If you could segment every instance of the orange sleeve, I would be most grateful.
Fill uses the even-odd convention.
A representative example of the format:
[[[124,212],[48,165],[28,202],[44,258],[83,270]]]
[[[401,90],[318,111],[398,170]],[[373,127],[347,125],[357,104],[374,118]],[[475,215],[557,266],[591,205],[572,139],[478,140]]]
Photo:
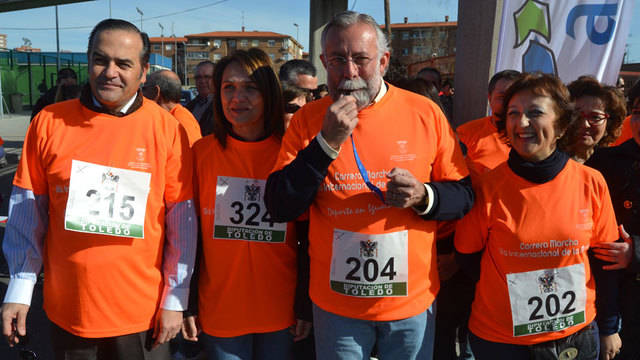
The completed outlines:
[[[177,203],[188,200],[193,198],[193,156],[185,130],[177,121],[173,121],[169,127],[170,131],[167,137],[169,142],[166,171],[166,184],[164,197],[165,201]]]
[[[35,118],[29,127],[24,141],[22,155],[14,179],[13,184],[24,189],[31,190],[37,195],[43,195],[48,193],[48,183],[43,164],[42,152],[41,146],[44,141],[44,137],[38,135],[38,128],[41,128],[41,123],[43,119],[43,112],[40,112]]]
[[[455,232],[454,245],[458,252],[468,254],[478,252],[485,248],[488,236],[488,223],[489,205],[486,200],[486,196],[480,188],[476,193],[476,199],[474,205],[468,214],[458,221]]]
[[[459,180],[469,175],[465,160],[458,142],[457,138],[443,113],[435,107],[433,111],[433,116],[437,133],[438,149],[438,154],[434,163],[431,181]]]
[[[297,111],[294,115],[287,130],[286,130],[282,140],[282,144],[273,170],[274,171],[281,169],[293,161],[296,157],[298,152],[303,149],[310,141],[307,141],[307,144],[303,144],[302,126],[303,120],[301,114],[304,111]]]

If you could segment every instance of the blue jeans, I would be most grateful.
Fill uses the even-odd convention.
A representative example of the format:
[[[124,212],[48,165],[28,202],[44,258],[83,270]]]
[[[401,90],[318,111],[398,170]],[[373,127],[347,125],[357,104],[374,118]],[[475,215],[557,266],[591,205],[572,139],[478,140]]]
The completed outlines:
[[[264,333],[256,333],[227,338],[210,336],[202,332],[201,336],[202,340],[208,360],[288,360],[292,358],[293,337],[288,328],[279,331]]]
[[[579,350],[577,360],[592,360],[598,358],[599,350],[599,333],[597,325],[594,320],[590,325],[576,333],[563,338],[542,343],[531,346],[502,343],[488,341],[477,336],[470,331],[469,334],[469,341],[474,355],[477,360],[509,360],[550,359],[557,359],[560,352],[570,347],[574,347]]]
[[[313,308],[316,354],[318,359],[327,360],[339,359],[344,360],[352,360],[369,359],[374,345],[377,344],[377,358],[381,360],[389,359],[418,360],[431,360],[433,356],[435,325],[435,303],[423,313],[406,319],[391,321],[371,321],[348,318],[325,311],[314,304]]]

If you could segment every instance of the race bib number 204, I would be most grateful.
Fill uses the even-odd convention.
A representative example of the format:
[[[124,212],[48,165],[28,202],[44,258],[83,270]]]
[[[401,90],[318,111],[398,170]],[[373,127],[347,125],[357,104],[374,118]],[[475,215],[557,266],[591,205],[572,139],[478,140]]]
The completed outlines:
[[[72,160],[72,166],[70,179],[69,192],[65,214],[65,230],[123,237],[144,238],[144,224],[147,199],[149,192],[151,173],[109,167],[76,160]]]
[[[359,297],[395,297],[408,295],[408,232],[404,231],[382,234],[364,234],[334,229],[334,234],[330,277],[332,290],[345,295]]]

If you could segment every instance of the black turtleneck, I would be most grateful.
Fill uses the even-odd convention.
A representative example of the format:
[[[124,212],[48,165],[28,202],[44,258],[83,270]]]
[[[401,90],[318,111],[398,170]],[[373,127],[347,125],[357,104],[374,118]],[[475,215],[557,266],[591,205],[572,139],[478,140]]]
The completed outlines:
[[[552,154],[544,160],[537,162],[528,161],[524,159],[513,149],[510,150],[509,157],[507,161],[509,167],[515,174],[529,181],[540,184],[553,180],[564,168],[570,156],[564,152],[557,149]]]

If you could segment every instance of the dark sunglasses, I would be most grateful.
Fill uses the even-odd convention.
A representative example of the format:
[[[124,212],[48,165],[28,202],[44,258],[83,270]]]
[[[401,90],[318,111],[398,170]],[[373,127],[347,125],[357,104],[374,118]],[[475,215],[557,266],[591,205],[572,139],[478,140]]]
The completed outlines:
[[[284,107],[284,112],[288,114],[293,114],[298,111],[301,107],[301,106],[291,103],[287,103]]]

